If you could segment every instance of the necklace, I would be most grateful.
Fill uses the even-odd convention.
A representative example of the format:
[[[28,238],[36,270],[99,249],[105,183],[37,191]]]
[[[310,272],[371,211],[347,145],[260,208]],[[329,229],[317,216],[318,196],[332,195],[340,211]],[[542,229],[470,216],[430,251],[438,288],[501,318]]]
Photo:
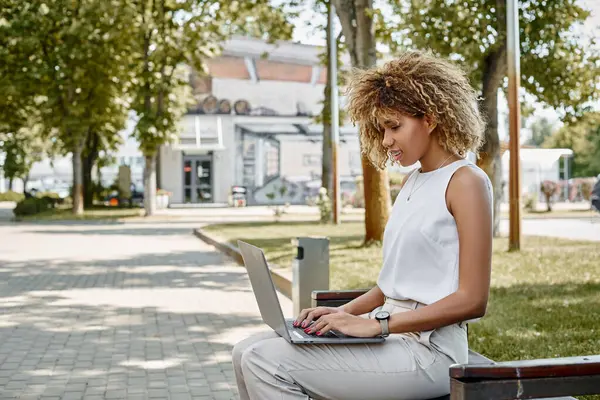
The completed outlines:
[[[419,175],[416,176],[413,182],[413,184],[410,191],[406,201],[409,202],[414,192],[415,192],[426,183],[428,179],[440,169],[444,163],[450,159],[453,155],[453,154],[440,163],[440,164],[433,172],[432,170],[433,173],[426,177],[426,178],[415,190],[415,186]],[[419,174],[420,172],[420,168],[418,172]]]

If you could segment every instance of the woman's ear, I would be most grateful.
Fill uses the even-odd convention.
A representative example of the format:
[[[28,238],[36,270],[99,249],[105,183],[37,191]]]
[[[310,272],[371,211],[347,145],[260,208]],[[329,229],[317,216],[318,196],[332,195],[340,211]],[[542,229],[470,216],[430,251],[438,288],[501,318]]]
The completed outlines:
[[[429,134],[431,134],[436,127],[437,126],[437,122],[434,116],[430,114],[426,114],[424,117],[424,119],[428,133]]]

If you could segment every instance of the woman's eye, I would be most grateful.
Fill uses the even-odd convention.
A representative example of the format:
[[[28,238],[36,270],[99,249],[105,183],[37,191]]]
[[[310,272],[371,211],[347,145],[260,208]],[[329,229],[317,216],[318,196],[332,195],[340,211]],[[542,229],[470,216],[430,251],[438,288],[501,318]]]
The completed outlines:
[[[395,131],[401,127],[399,126],[395,126],[391,127],[391,129]]]

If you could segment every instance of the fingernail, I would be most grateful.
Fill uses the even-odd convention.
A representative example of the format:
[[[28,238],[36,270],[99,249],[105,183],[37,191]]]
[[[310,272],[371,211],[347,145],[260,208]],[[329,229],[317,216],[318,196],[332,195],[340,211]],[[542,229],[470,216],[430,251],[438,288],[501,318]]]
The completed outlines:
[[[310,328],[306,328],[304,331],[307,333],[311,332],[310,331]]]
[[[307,326],[307,322],[305,321],[301,323],[303,324],[300,326],[305,327]]]
[[[293,324],[294,327],[297,327],[298,326],[298,322],[294,321]]]
[[[319,336],[322,334],[320,333],[322,332],[318,331],[315,333]]]

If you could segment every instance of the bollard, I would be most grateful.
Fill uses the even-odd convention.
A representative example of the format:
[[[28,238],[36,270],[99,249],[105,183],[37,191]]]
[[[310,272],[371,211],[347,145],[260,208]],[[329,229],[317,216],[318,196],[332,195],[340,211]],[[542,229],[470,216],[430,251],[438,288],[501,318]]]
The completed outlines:
[[[297,253],[295,258],[292,262],[292,297],[294,312],[294,316],[298,315],[302,309],[311,308],[311,294],[313,290],[329,290],[329,239],[316,237],[299,237],[292,241],[296,247]]]

